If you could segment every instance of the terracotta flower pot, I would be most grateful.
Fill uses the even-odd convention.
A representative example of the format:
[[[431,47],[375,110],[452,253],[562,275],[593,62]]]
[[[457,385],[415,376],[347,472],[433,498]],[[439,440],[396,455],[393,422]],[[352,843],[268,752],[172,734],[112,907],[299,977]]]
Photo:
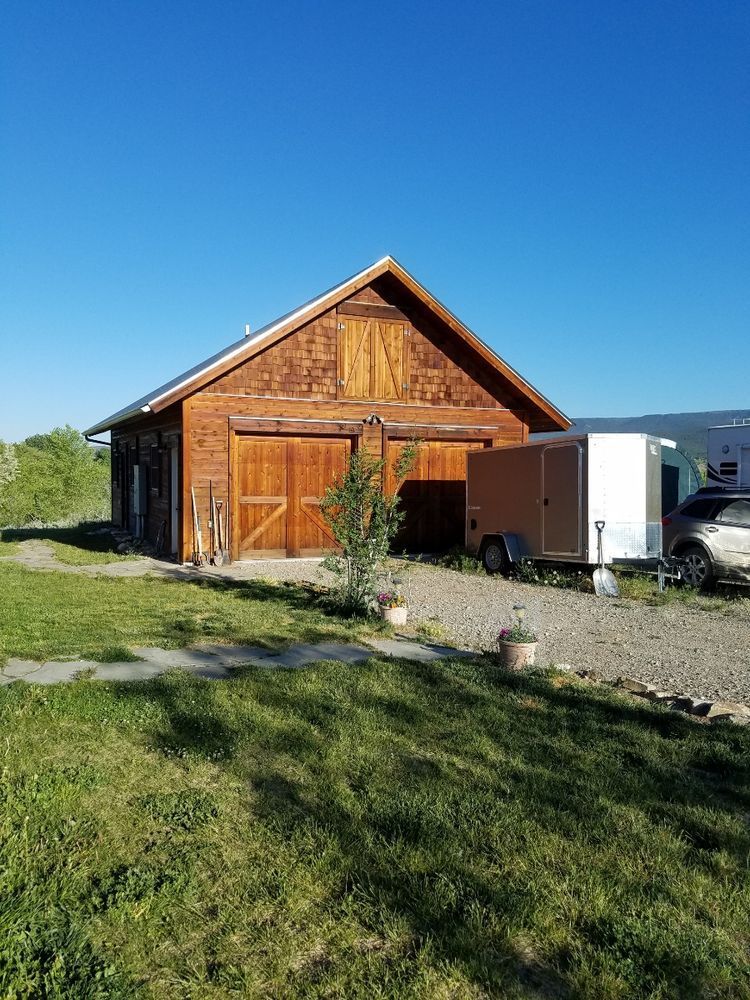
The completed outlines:
[[[408,613],[408,608],[404,606],[390,608],[381,606],[380,610],[383,620],[393,625],[402,625],[406,624]]]
[[[510,671],[519,671],[529,666],[534,666],[537,642],[521,643],[498,641],[497,646],[497,654],[500,665]]]

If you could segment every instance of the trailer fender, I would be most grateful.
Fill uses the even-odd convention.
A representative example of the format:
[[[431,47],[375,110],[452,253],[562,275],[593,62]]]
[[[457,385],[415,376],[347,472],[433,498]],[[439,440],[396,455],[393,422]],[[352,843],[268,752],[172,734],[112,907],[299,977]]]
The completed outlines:
[[[519,538],[517,534],[500,532],[483,536],[479,549],[479,556],[486,570],[491,573],[498,572],[505,574],[513,564],[519,562],[523,557]]]

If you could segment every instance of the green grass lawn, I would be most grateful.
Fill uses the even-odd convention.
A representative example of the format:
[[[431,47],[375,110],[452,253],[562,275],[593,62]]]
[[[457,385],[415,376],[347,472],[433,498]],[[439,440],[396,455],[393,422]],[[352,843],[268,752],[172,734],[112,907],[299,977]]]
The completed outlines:
[[[0,563],[0,663],[12,655],[39,660],[73,654],[95,659],[110,659],[109,649],[149,644],[173,649],[201,641],[249,644],[278,648],[294,642],[351,641],[363,634],[388,630],[378,621],[354,621],[337,616],[324,604],[325,596],[311,587],[258,580],[230,581],[208,576],[194,579],[156,577],[116,578],[30,570],[12,563]]]
[[[118,685],[87,681],[47,689],[19,684],[0,690],[3,766],[0,819],[0,996],[75,998],[319,997],[384,998],[578,998],[750,998],[749,733],[730,726],[713,727],[559,677],[501,675],[485,660],[424,665],[375,659],[357,667],[325,663],[300,671],[244,670],[231,682],[207,682],[174,673],[147,684]]]
[[[17,555],[20,550],[17,542],[4,540],[0,536],[0,557],[11,556]]]
[[[45,543],[52,548],[58,560],[64,564],[76,566],[103,565],[117,562],[137,560],[141,556],[130,554],[122,554],[108,549],[82,548],[74,542],[68,543],[55,539],[44,539]]]

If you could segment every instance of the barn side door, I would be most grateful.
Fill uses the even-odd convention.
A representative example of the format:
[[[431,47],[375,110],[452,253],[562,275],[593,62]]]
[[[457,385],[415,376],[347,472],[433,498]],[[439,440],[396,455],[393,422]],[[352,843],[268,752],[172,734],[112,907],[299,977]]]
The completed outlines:
[[[243,435],[238,438],[234,479],[235,501],[235,529],[238,533],[237,559],[245,559],[318,556],[335,548],[336,543],[321,513],[320,504],[327,487],[345,470],[352,447],[352,437],[348,435],[334,436],[305,435],[279,435],[272,437]]]

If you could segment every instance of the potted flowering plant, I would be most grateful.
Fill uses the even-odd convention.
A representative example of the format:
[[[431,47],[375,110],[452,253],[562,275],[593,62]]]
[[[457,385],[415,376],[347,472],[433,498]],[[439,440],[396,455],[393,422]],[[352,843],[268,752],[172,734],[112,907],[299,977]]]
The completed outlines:
[[[534,664],[537,641],[537,637],[534,632],[524,625],[525,606],[521,604],[515,604],[513,610],[516,620],[512,627],[503,627],[500,631],[497,638],[497,654],[500,664],[508,670],[517,671]]]
[[[394,625],[402,625],[406,623],[408,614],[408,609],[406,600],[404,596],[396,590],[387,590],[377,594],[376,599],[382,618],[386,621]]]

